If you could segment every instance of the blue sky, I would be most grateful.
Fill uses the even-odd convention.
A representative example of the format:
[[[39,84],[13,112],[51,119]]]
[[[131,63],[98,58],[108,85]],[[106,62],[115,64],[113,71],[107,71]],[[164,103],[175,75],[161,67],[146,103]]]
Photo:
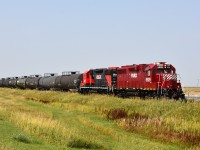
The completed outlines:
[[[82,72],[90,68],[95,68],[111,66],[119,66],[128,64],[151,63],[158,61],[165,61],[174,65],[182,78],[183,86],[197,86],[197,81],[200,77],[200,0],[194,0],[129,0],[56,0],[36,0],[32,1],[20,0],[9,0],[0,2],[0,69],[1,67],[0,77],[17,76],[36,74],[42,74],[48,72],[54,72],[58,73],[69,70],[79,70]]]

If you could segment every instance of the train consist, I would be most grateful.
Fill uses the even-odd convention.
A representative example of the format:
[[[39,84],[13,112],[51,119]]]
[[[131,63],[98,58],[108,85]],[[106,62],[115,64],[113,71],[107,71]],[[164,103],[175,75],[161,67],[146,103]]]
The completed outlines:
[[[138,96],[142,98],[149,97],[167,97],[171,99],[185,99],[185,96],[182,90],[181,84],[177,77],[176,68],[170,64],[163,62],[157,62],[159,63],[147,64],[137,64],[129,65],[118,67],[110,67],[106,68],[92,69],[88,70],[83,73],[76,71],[64,72],[60,75],[53,73],[49,73],[44,75],[43,77],[39,75],[24,76],[19,78],[18,77],[10,78],[2,78],[0,81],[0,87],[5,87],[26,89],[55,90],[60,90],[65,91],[74,90],[85,94],[94,92],[99,93],[119,95],[123,97],[132,96]]]

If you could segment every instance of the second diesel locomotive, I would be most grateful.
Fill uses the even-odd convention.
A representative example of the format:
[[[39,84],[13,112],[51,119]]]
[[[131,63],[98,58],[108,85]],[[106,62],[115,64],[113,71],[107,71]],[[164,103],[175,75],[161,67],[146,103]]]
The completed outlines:
[[[0,87],[10,87],[14,88],[17,87],[23,89],[29,88],[30,89],[40,89],[47,90],[51,89],[58,90],[76,90],[81,93],[91,93],[93,92],[98,93],[102,93],[119,95],[123,97],[130,96],[138,96],[142,98],[149,97],[165,97],[177,99],[185,99],[184,93],[183,93],[180,81],[177,79],[177,75],[175,67],[170,64],[163,62],[160,62],[152,64],[139,64],[129,65],[118,67],[112,67],[95,69],[91,69],[81,74],[76,71],[67,72],[63,72],[61,76],[51,73],[47,74],[43,77],[38,75],[30,76],[29,77],[25,76],[21,78],[8,78],[0,80]]]

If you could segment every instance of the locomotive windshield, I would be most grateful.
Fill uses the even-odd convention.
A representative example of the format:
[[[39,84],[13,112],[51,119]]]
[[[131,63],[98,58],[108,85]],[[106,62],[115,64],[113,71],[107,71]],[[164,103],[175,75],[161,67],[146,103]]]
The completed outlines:
[[[168,69],[164,68],[166,69],[157,69],[157,72],[160,73],[170,73],[171,71],[172,70]]]
[[[172,73],[173,75],[174,71],[168,68],[164,68],[162,69],[157,69],[157,73]]]
[[[170,73],[174,74],[175,72],[171,65],[169,64],[163,63],[159,63],[158,65],[157,63],[157,68],[156,72],[159,73],[166,73],[164,74],[169,73]]]

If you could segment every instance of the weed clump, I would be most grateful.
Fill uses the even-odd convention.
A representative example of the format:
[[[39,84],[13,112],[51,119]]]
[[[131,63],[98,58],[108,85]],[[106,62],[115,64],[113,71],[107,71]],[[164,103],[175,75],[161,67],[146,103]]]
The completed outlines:
[[[127,118],[128,115],[126,110],[125,109],[117,108],[115,109],[111,109],[107,111],[105,111],[105,112],[107,119],[114,120],[123,118]]]
[[[92,149],[103,149],[103,146],[99,144],[89,141],[87,141],[83,139],[80,139],[74,138],[68,142],[67,146],[73,148],[77,148]]]
[[[147,115],[143,115],[137,112],[134,112],[132,113],[128,116],[132,119],[138,120],[145,119],[147,120],[149,117]]]
[[[26,135],[21,133],[16,135],[12,138],[15,140],[19,142],[26,143],[26,144],[30,144],[31,143],[31,139]]]

